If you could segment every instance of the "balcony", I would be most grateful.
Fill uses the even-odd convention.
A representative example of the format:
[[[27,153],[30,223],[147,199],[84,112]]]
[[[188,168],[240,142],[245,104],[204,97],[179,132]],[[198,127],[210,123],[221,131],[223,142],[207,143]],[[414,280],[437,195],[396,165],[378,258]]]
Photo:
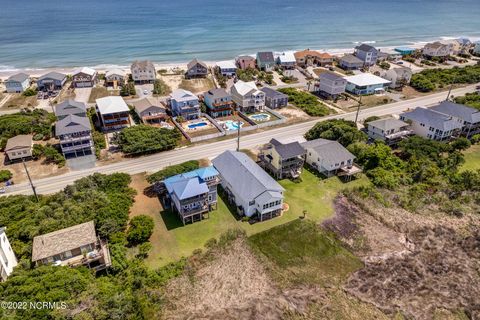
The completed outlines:
[[[61,261],[60,265],[73,267],[84,266],[90,267],[96,271],[104,269],[107,267],[111,266],[111,260],[109,252],[107,243],[103,241],[99,241],[96,246],[95,249],[87,253],[72,257]]]
[[[90,140],[91,138],[91,136],[89,132],[88,134],[75,136],[67,136],[65,135],[60,137],[61,144],[62,143],[74,142],[81,141]]]
[[[207,203],[203,203],[202,205],[191,209],[182,209],[180,214],[184,217],[186,217],[197,214],[201,213],[206,212],[209,210],[209,207]]]
[[[392,134],[386,135],[385,138],[390,140],[393,139],[401,138],[407,136],[412,135],[414,134],[413,130],[404,130]]]
[[[85,144],[81,144],[72,146],[68,146],[68,147],[62,145],[61,148],[64,153],[66,152],[79,150],[83,149],[92,148],[94,144],[89,141],[89,143]]]

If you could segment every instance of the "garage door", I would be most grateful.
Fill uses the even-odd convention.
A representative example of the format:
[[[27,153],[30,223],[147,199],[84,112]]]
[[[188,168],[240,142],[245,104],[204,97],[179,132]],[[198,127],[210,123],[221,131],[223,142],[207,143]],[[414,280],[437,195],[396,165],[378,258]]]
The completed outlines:
[[[78,88],[89,87],[91,86],[91,82],[87,81],[89,82],[76,82],[75,86]]]

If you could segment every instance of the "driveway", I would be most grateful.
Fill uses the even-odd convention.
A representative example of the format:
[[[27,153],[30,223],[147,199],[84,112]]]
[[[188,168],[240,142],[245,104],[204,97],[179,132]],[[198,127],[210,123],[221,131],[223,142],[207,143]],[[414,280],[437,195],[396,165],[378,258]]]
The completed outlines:
[[[88,155],[75,158],[70,158],[66,160],[67,165],[71,170],[76,171],[82,171],[82,170],[94,168],[96,163],[96,157],[93,153],[93,155]]]
[[[82,102],[86,104],[87,104],[92,90],[92,88],[75,88],[75,101]]]
[[[153,86],[153,84],[143,84],[141,85],[135,85],[136,91],[139,98],[143,98],[148,96],[152,96]],[[144,93],[145,91],[149,93],[146,94]]]

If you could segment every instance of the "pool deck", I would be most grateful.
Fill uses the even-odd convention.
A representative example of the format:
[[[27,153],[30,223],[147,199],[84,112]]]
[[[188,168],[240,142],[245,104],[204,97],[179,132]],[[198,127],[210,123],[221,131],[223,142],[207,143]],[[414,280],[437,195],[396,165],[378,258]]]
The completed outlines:
[[[258,124],[265,123],[272,121],[275,121],[281,119],[279,118],[273,114],[265,110],[266,111],[262,111],[253,113],[246,114],[246,116],[250,118],[253,121]],[[267,120],[258,120],[250,117],[257,115],[261,115],[259,114],[266,114],[270,115],[270,118]]]

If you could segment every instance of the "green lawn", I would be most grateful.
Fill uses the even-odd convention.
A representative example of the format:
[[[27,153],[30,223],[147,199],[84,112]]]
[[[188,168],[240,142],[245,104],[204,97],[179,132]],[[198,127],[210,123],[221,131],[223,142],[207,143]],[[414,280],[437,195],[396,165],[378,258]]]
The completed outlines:
[[[232,228],[243,228],[249,236],[261,232],[297,219],[302,215],[303,210],[307,210],[307,220],[320,221],[330,216],[333,212],[333,200],[338,192],[346,188],[368,183],[366,176],[345,184],[335,177],[323,180],[305,169],[302,175],[302,182],[296,183],[289,180],[279,181],[285,189],[285,202],[291,208],[280,217],[251,225],[247,222],[237,221],[223,201],[219,196],[218,209],[210,213],[210,218],[205,220],[184,226],[175,214],[165,211],[160,213],[161,218],[154,220],[161,225],[156,228],[160,232],[159,236],[153,243],[152,253],[146,262],[152,267],[158,267],[190,254],[196,249],[203,248],[206,241],[212,238],[218,238],[220,234]]]
[[[480,169],[480,145],[474,145],[464,152],[465,162],[463,166],[462,167],[463,170],[476,170]]]

